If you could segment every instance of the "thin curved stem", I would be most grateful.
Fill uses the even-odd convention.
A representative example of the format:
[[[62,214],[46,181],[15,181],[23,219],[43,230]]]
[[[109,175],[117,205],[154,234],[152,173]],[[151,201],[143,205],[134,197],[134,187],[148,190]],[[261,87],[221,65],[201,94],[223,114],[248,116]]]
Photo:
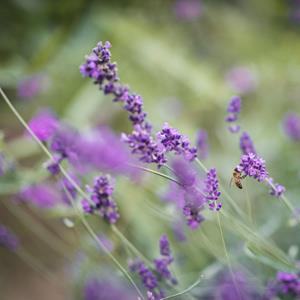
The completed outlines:
[[[280,196],[284,203],[291,212],[292,213],[296,212],[295,211],[295,209],[291,203],[288,199],[283,193],[281,196]],[[265,181],[270,185],[272,189],[276,190],[276,187],[275,186],[270,179],[271,178],[266,178]]]
[[[187,288],[184,290],[175,294],[162,298],[160,299],[163,300],[175,298],[179,296],[181,296],[188,293],[193,289],[200,283],[202,278],[200,277],[199,279]]]
[[[143,295],[127,271],[107,249],[105,246],[97,236],[92,229],[82,213],[80,212],[73,199],[71,197],[70,200],[80,219],[86,229],[89,233],[103,250],[116,265],[130,282],[136,290],[141,298],[145,300]],[[53,162],[55,162],[54,158],[50,152],[38,138],[30,128],[22,117],[14,107],[6,95],[0,86],[0,93],[7,104],[12,111],[20,122],[26,129],[34,139],[41,148]],[[60,170],[62,173],[76,189],[84,198],[89,199],[88,195],[82,190],[67,172],[60,164],[59,166]],[[68,192],[64,187],[65,191]]]
[[[220,233],[223,246],[225,255],[226,257],[228,268],[231,275],[233,284],[237,293],[240,299],[240,292],[237,285],[235,277],[233,271],[230,258],[227,249],[223,232],[222,228],[221,223],[220,217],[218,211],[217,213],[217,217],[218,225]]]
[[[167,175],[158,171],[157,171],[144,167],[132,164],[127,164],[130,166],[134,168],[136,168],[144,171],[150,173],[154,174],[169,180],[178,184],[179,185],[181,185],[180,182],[170,176]]]
[[[126,270],[119,262],[111,253],[106,247],[102,241],[101,241],[87,221],[84,215],[79,210],[74,201],[74,200],[67,189],[66,190],[65,184],[63,184],[63,188],[69,199],[74,209],[76,210],[77,214],[85,228],[91,236],[96,242],[104,252],[115,264],[120,270],[132,285],[135,289],[140,297],[144,300],[146,300],[145,299],[142,293],[130,275]]]
[[[0,93],[7,104],[19,121],[29,133],[45,153],[51,160],[52,162],[56,162],[53,156],[47,148],[39,139],[27,124],[25,121],[12,104],[0,86]],[[72,178],[63,167],[59,164],[59,167],[61,172],[76,189],[82,196],[88,200],[89,198],[88,196],[79,186]]]

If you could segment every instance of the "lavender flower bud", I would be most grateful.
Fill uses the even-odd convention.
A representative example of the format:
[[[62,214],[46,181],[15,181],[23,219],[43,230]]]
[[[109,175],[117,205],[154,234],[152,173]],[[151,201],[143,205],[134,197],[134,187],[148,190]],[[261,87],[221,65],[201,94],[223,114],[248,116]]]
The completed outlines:
[[[218,189],[219,185],[217,177],[217,172],[215,168],[212,168],[207,172],[207,176],[205,180],[205,190],[204,190],[207,203],[208,202],[210,210],[220,210],[222,206],[219,202],[217,205],[216,201],[220,198],[221,193]]]
[[[274,196],[278,198],[283,195],[283,194],[286,190],[284,186],[280,185],[279,183],[275,183],[273,179],[274,178],[269,178],[269,182],[272,184],[270,184],[271,188],[269,192],[270,194],[270,195]]]
[[[84,198],[81,203],[84,211],[89,214],[93,213],[98,212],[100,216],[104,218],[107,222],[111,224],[115,223],[119,219],[119,215],[117,205],[111,196],[113,192],[114,188],[108,176],[100,176],[95,178],[93,187],[91,190],[91,197],[90,199],[93,203],[93,205]]]
[[[240,138],[240,148],[243,154],[247,154],[252,153],[256,154],[256,151],[254,147],[253,142],[251,138],[247,132],[243,132]]]
[[[285,117],[283,121],[283,128],[287,136],[291,138],[291,139],[295,141],[299,141],[300,139],[300,117],[298,114],[294,113],[288,113]]]
[[[242,155],[240,162],[240,164],[236,167],[246,176],[252,177],[260,182],[266,180],[264,179],[268,178],[268,173],[266,169],[265,162],[262,158],[253,153],[250,153],[246,155]]]
[[[208,155],[208,135],[206,131],[200,128],[197,134],[197,140],[196,142],[198,154],[199,158],[202,160],[206,159]]]
[[[226,118],[225,119],[226,122],[232,123],[237,121],[241,108],[241,101],[240,97],[236,96],[233,96],[230,101],[227,110],[228,114]],[[240,128],[238,125],[234,124],[233,124],[229,126],[229,130],[233,133],[234,133],[238,132]]]

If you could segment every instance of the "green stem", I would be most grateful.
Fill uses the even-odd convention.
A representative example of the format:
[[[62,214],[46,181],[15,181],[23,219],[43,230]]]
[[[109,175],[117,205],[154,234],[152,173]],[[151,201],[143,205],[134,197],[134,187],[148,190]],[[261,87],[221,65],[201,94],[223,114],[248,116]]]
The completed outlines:
[[[248,191],[247,185],[245,183],[244,187],[245,187],[246,198],[246,202],[247,208],[249,219],[251,223],[252,224],[253,224],[252,209],[251,203]]]
[[[230,258],[228,253],[227,249],[223,232],[222,228],[221,223],[220,217],[218,211],[217,213],[216,212],[217,216],[218,225],[220,233],[223,246],[225,255],[226,257],[228,268],[232,278],[232,281],[237,292],[239,298],[241,298],[240,296],[240,292],[237,285],[235,277],[233,271]]]
[[[160,299],[163,300],[175,298],[179,296],[181,296],[188,293],[200,283],[202,278],[199,278],[199,279],[187,288],[184,290],[175,294],[162,298]]]
[[[139,289],[130,275],[126,270],[119,262],[111,253],[102,242],[93,230],[82,213],[78,208],[72,197],[69,192],[66,188],[64,184],[63,183],[63,188],[69,199],[73,207],[76,211],[79,218],[87,231],[100,247],[109,258],[111,259],[124,275],[136,290],[139,296],[144,300],[146,300],[145,299],[142,293]]]
[[[108,256],[116,265],[130,282],[136,290],[141,298],[145,300],[143,295],[127,271],[107,249],[105,246],[97,236],[92,229],[81,212],[80,212],[72,198],[70,198],[72,205],[76,210],[79,217],[84,226],[89,233]],[[54,158],[50,152],[38,138],[30,128],[18,112],[14,107],[6,95],[0,86],[0,93],[7,104],[12,111],[21,123],[26,129],[34,139],[41,148],[48,156],[53,162],[55,162]],[[62,173],[76,189],[84,198],[89,199],[88,195],[82,190],[67,172],[60,164],[59,166],[60,170]],[[69,192],[64,188],[67,194]]]
[[[280,196],[284,203],[291,212],[292,213],[296,212],[295,211],[295,209],[291,203],[286,197],[283,193],[281,196]],[[270,178],[266,178],[266,181],[275,191],[276,189],[275,185],[271,182]]]
[[[181,185],[180,182],[179,182],[175,179],[170,176],[167,175],[158,171],[153,170],[148,168],[136,165],[131,164],[127,164],[130,166],[147,172],[150,173],[154,174],[169,180],[178,184],[179,185]]]
[[[18,207],[18,205],[14,205],[14,206],[11,205],[6,203],[6,201],[2,201],[3,204],[10,212],[12,214],[25,226],[35,234],[43,241],[52,249],[56,252],[62,255],[66,258],[69,259],[68,255],[69,249],[59,240],[44,228],[40,223],[36,221],[28,214],[23,210]]]

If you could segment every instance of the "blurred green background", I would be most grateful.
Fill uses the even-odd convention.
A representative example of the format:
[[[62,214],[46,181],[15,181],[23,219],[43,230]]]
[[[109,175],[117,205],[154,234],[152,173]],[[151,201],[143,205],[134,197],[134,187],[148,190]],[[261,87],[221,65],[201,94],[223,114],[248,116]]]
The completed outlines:
[[[265,158],[270,174],[287,188],[287,195],[295,206],[299,206],[299,153],[300,145],[292,142],[282,132],[281,121],[287,111],[300,111],[300,23],[298,1],[222,0],[184,1],[198,3],[190,14],[184,16],[178,7],[178,1],[169,0],[133,1],[93,1],[75,0],[71,1],[5,0],[0,3],[0,84],[26,121],[41,107],[50,107],[61,117],[79,129],[87,129],[98,124],[108,124],[118,132],[130,130],[125,114],[79,73],[79,65],[84,62],[84,57],[99,40],[112,42],[113,60],[117,62],[122,82],[129,84],[132,90],[142,95],[149,118],[157,131],[166,121],[195,141],[197,129],[205,128],[209,135],[210,153],[206,164],[217,168],[224,185],[228,185],[233,167],[238,163],[240,153],[237,137],[229,133],[224,120],[227,104],[231,96],[237,94],[242,96],[241,125],[253,138],[257,151]],[[63,274],[67,263],[29,230],[24,227],[18,218],[2,204],[0,210],[1,222],[9,225],[20,235],[28,250],[42,262],[64,285],[63,289],[54,286],[11,255],[1,251],[0,282],[4,299],[73,299],[71,288],[73,282]],[[167,222],[161,222],[154,226],[150,226],[156,219],[142,199],[149,199],[168,213],[156,196],[121,179],[118,188],[122,193],[122,199],[117,199],[122,215],[126,216],[120,226],[134,242],[151,255],[150,245],[155,250],[157,240]],[[266,196],[266,188],[249,180],[248,187],[258,228],[273,239],[286,253],[292,244],[300,244],[295,238],[296,228],[286,228],[288,213],[279,200]],[[38,171],[39,165],[32,166],[32,154],[35,148],[23,135],[24,130],[2,100],[0,106],[0,126],[13,158],[19,158],[21,164],[34,172]],[[31,227],[44,227],[62,242],[66,240],[70,253],[75,254],[79,248],[76,230],[65,228],[60,220],[52,219],[35,210],[28,210],[29,217],[38,222]],[[209,252],[200,252],[198,248],[183,249],[179,244],[176,251],[191,255],[193,261],[185,270],[187,282],[191,282],[194,274],[215,260]],[[245,68],[251,75],[252,86],[247,90],[240,90],[230,82],[229,75],[235,68]],[[20,95],[20,84],[31,77],[39,78],[39,88],[34,96],[24,97]],[[245,195],[236,190],[230,190],[231,194],[245,207],[244,199]],[[160,179],[152,181],[154,190],[163,190]],[[8,202],[10,198],[5,194],[1,200]],[[197,239],[197,235],[191,234],[191,241]],[[145,233],[149,236],[149,241],[142,238]],[[125,201],[131,201],[129,208]]]

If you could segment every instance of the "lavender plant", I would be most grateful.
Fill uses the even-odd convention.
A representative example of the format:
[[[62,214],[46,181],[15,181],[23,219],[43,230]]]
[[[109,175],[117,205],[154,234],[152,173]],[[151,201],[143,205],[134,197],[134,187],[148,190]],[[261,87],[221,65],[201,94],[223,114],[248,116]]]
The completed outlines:
[[[135,298],[157,300],[169,299],[179,297],[199,299],[202,292],[199,286],[199,269],[193,284],[186,288],[180,276],[175,275],[173,268],[180,269],[184,263],[188,263],[188,256],[184,258],[185,262],[180,262],[180,256],[171,251],[169,238],[162,234],[159,240],[160,256],[152,261],[135,246],[117,227],[127,223],[122,211],[125,196],[119,189],[120,177],[133,181],[141,178],[141,172],[164,179],[168,185],[167,204],[159,201],[159,206],[155,208],[160,214],[169,203],[175,212],[170,218],[176,217],[176,231],[182,233],[185,225],[194,231],[189,236],[199,237],[198,232],[209,241],[203,247],[217,259],[218,268],[225,264],[228,269],[230,280],[222,284],[216,293],[208,296],[223,299],[230,295],[231,299],[251,299],[250,292],[245,288],[246,284],[233,272],[233,264],[238,265],[233,259],[236,250],[229,251],[224,229],[240,237],[248,256],[280,271],[294,272],[279,276],[266,293],[255,294],[256,299],[272,299],[273,295],[290,294],[298,296],[299,292],[296,261],[290,257],[274,243],[259,232],[252,223],[247,221],[245,212],[240,208],[219,181],[217,169],[213,167],[208,169],[202,161],[207,155],[207,135],[203,130],[198,134],[197,147],[192,146],[187,136],[181,134],[179,130],[166,123],[155,133],[152,125],[144,108],[143,99],[120,81],[116,63],[112,62],[109,42],[99,42],[80,68],[81,75],[92,79],[94,83],[104,95],[112,96],[113,102],[118,102],[126,113],[130,124],[130,132],[118,134],[107,128],[94,128],[86,132],[77,130],[59,119],[52,113],[46,110],[39,113],[27,124],[1,89],[3,98],[16,116],[47,156],[49,160],[45,167],[49,173],[40,181],[23,184],[18,194],[21,199],[51,211],[53,207],[60,205],[64,206],[63,214],[69,212],[74,220],[80,220],[90,237],[96,241],[103,251],[127,279],[135,291]],[[231,166],[245,179],[254,178],[256,184],[265,183],[270,189],[271,195],[282,199],[291,212],[296,210],[284,194],[285,188],[270,177],[265,162],[257,153],[249,135],[244,131],[240,137],[240,146],[242,153],[239,164]],[[239,133],[241,126],[238,122],[241,111],[241,98],[235,95],[230,101],[227,111],[226,122],[230,123],[229,130],[233,133]],[[95,222],[100,222],[102,231],[105,227],[108,232],[122,243],[119,248],[110,250],[90,225]],[[84,292],[85,299],[101,299],[103,285],[99,280],[87,282]],[[104,282],[105,290],[109,297],[125,297],[124,292]],[[8,232],[3,229],[3,245],[11,249],[13,244]],[[218,228],[218,240],[204,232],[214,226]],[[129,267],[123,267],[126,260],[130,260]],[[117,258],[117,250],[124,253]],[[196,252],[199,243],[195,241]],[[155,194],[150,186],[151,194]]]

